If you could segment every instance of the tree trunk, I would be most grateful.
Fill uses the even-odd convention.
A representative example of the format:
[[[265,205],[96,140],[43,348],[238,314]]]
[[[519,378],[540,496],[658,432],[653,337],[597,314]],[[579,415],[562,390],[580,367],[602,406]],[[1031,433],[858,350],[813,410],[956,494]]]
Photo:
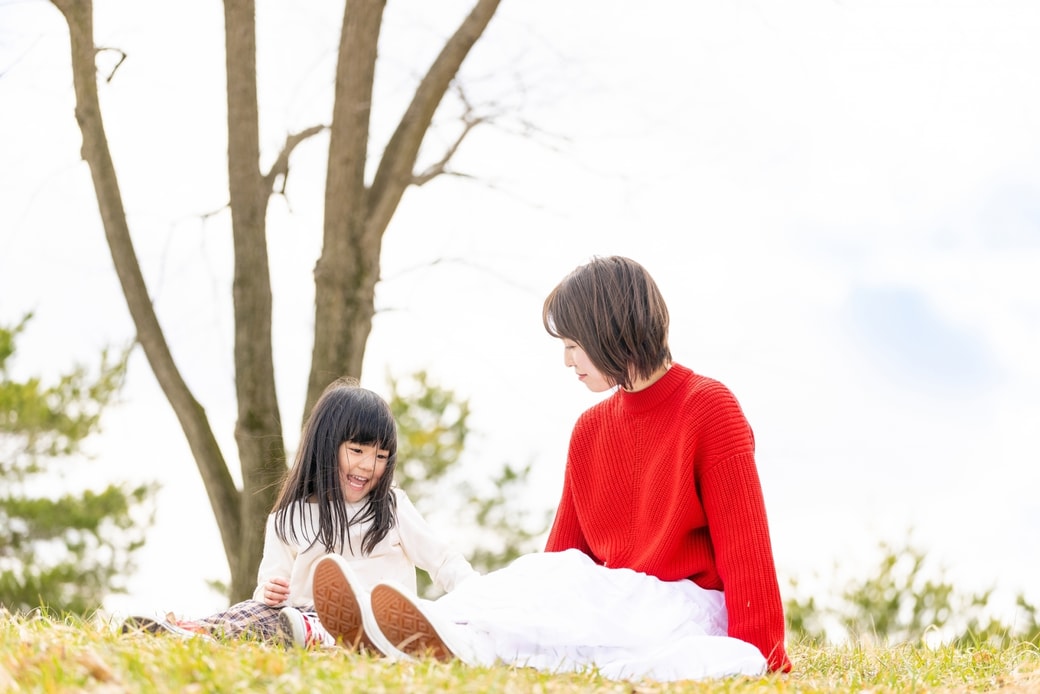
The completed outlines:
[[[440,53],[424,77],[385,150],[370,190],[364,180],[376,52],[384,0],[350,0],[345,10],[338,61],[326,185],[323,249],[315,268],[315,333],[305,412],[309,411],[329,381],[344,374],[359,377],[374,312],[375,286],[379,278],[381,240],[406,188],[414,181],[413,170],[421,143],[437,108],[468,53],[485,30],[501,0],[479,0]]]
[[[270,192],[259,168],[259,118],[257,96],[255,21],[255,0],[225,0],[225,40],[226,46],[229,189],[235,263],[233,287],[235,333],[234,354],[238,416],[235,432],[243,481],[239,535],[235,556],[229,556],[232,600],[242,600],[252,594],[262,553],[266,518],[274,504],[279,482],[285,474],[285,452],[275,385],[272,340],[272,297],[266,237],[266,211]]]
[[[339,49],[326,181],[323,250],[315,268],[315,335],[305,411],[305,416],[329,382],[340,376],[360,377],[362,357],[374,310],[374,287],[378,277],[379,238],[372,239],[365,233],[368,207],[365,179],[372,95],[378,42],[385,0],[349,0],[345,8]]]
[[[267,176],[260,172],[254,0],[225,0],[229,190],[234,252],[235,379],[238,407],[236,433],[244,489],[237,490],[204,411],[188,389],[174,361],[151,303],[131,238],[98,104],[91,0],[52,0],[69,24],[78,120],[83,138],[82,155],[90,169],[108,244],[142,348],[158,381],[177,416],[199,468],[221,535],[231,574],[231,600],[241,600],[252,593],[263,548],[263,530],[285,468],[285,450],[275,386],[272,341],[272,295],[266,239],[266,213],[275,177],[287,174],[289,154],[300,141],[324,129],[319,125],[291,136]],[[349,0],[345,6],[337,70],[326,187],[323,249],[315,268],[315,336],[305,412],[309,411],[326,385],[337,376],[360,376],[365,344],[371,329],[382,237],[405,189],[416,181],[413,172],[419,148],[436,110],[466,56],[492,18],[501,0],[478,0],[425,75],[383,154],[371,187],[366,187],[365,172],[376,56],[385,0]]]
[[[69,25],[72,69],[76,99],[76,116],[83,139],[81,154],[90,170],[104,230],[117,275],[137,332],[137,338],[159,384],[175,412],[196,462],[218,525],[225,551],[231,562],[239,547],[240,533],[240,497],[203,409],[192,395],[175,364],[153,308],[130,235],[120,191],[105,132],[98,97],[92,7],[90,0],[52,0]]]

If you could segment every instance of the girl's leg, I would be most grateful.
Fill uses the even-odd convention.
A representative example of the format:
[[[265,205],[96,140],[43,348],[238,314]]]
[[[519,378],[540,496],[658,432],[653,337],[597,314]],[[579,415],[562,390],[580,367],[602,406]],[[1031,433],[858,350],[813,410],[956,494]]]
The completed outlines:
[[[280,627],[279,618],[280,607],[273,607],[254,600],[247,600],[231,606],[225,611],[194,621],[214,635],[226,638],[254,638],[264,641],[288,645],[292,642]]]

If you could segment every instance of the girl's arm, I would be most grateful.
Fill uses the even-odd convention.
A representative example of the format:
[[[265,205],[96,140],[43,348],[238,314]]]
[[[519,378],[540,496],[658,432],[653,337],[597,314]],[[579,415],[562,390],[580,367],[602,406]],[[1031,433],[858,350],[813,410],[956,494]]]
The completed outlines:
[[[272,604],[280,604],[288,598],[287,590],[296,554],[294,550],[278,538],[274,525],[275,515],[269,514],[266,525],[264,551],[258,571],[257,586],[253,595],[254,600],[270,604],[269,599],[271,595],[267,594],[268,584],[274,581],[274,586],[284,586],[285,595],[282,600]]]
[[[412,563],[430,574],[433,583],[448,593],[463,581],[477,574],[465,557],[446,542],[431,528],[412,503],[406,493],[400,489],[395,489],[397,501],[397,520],[402,544],[405,554]]]

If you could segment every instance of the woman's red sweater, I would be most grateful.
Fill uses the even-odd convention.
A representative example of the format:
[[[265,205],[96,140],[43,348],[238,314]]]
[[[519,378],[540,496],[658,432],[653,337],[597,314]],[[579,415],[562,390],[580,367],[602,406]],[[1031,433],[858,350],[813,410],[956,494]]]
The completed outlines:
[[[689,578],[703,588],[724,591],[729,635],[757,646],[766,658],[771,670],[787,672],[792,668],[784,646],[784,619],[762,491],[755,463],[753,434],[734,395],[722,384],[674,363],[665,375],[648,388],[635,392],[620,390],[583,413],[572,431],[562,496],[545,550],[554,552],[576,547],[604,566],[631,569],[669,581]]]

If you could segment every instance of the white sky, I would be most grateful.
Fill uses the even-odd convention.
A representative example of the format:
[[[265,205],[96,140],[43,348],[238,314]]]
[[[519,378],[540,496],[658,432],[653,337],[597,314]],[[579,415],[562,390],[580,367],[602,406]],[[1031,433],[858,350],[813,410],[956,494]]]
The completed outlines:
[[[1040,5],[1030,2],[849,1],[645,3],[507,0],[463,71],[469,97],[504,112],[499,126],[475,131],[454,163],[476,180],[445,178],[409,192],[384,241],[378,314],[366,356],[365,384],[385,394],[387,370],[399,377],[425,367],[437,382],[472,400],[474,434],[466,462],[476,478],[507,462],[536,464],[535,505],[555,503],[570,425],[595,399],[562,366],[562,352],[540,327],[541,299],[565,273],[595,254],[625,253],[646,265],[662,285],[673,316],[673,353],[679,361],[732,387],[754,427],[781,580],[860,573],[873,565],[879,540],[900,544],[908,532],[964,591],[995,587],[1008,605],[1017,590],[1040,602],[1038,421],[1040,411],[1040,80]],[[231,459],[235,454],[228,214],[226,210],[222,18],[219,2],[158,5],[97,1],[96,41],[129,54],[112,83],[102,85],[104,116],[139,256],[172,349]],[[52,376],[134,333],[109,260],[86,165],[79,160],[65,23],[46,1],[0,0],[0,321],[13,322],[30,309],[37,315],[19,344],[18,372]],[[157,520],[129,596],[111,601],[113,610],[206,613],[224,604],[202,584],[227,575],[220,542],[187,445],[142,356],[136,353],[124,399],[90,447],[99,459],[87,476],[162,480]],[[286,198],[272,201],[269,219],[279,394],[290,444],[302,415],[313,313],[311,271],[319,249],[325,140],[318,138],[298,152]],[[258,6],[263,141],[268,162],[287,133],[326,119],[341,4],[262,2]],[[416,0],[388,3],[373,125],[379,137],[392,129],[409,88],[466,2],[438,3],[435,17]],[[452,131],[449,107],[426,156],[431,161]],[[513,135],[524,121],[542,131],[531,137]],[[429,519],[450,529],[450,512]]]

